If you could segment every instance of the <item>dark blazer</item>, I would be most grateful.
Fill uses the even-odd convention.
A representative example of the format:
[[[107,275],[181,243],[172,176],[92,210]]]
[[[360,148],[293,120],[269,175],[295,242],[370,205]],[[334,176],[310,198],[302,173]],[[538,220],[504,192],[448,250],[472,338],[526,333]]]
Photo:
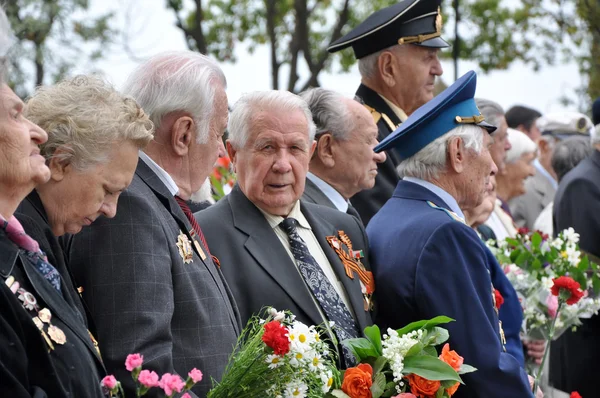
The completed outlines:
[[[216,204],[194,215],[203,229],[211,251],[220,261],[222,271],[237,301],[242,319],[244,323],[265,306],[271,306],[279,310],[289,309],[296,315],[298,320],[307,324],[321,325],[324,321],[321,316],[314,298],[292,260],[261,212],[242,192],[237,184],[231,193]],[[364,229],[355,218],[336,210],[313,204],[301,202],[301,210],[311,227],[324,252],[345,289],[361,331],[367,326],[371,325],[371,315],[365,309],[358,276],[351,279],[346,276],[342,262],[326,240],[326,236],[337,236],[339,230],[343,230],[351,240],[355,250],[367,248],[367,241]],[[369,266],[368,258],[364,258],[363,265]]]
[[[140,159],[131,185],[120,195],[116,217],[112,219],[100,218],[69,241],[69,264],[77,281],[85,287],[83,295],[97,324],[99,342],[108,370],[124,382],[130,394],[134,394],[132,381],[124,366],[125,357],[132,352],[144,354],[144,368],[151,369],[160,374],[176,372],[185,379],[188,371],[195,367],[202,370],[206,377],[192,391],[199,396],[205,396],[211,386],[211,377],[220,380],[240,331],[239,315],[229,290],[220,272],[208,256],[204,261],[192,243],[192,262],[185,263],[177,245],[180,238],[192,240],[190,223],[167,188],[146,164]],[[158,395],[158,390],[151,390],[152,395]]]
[[[600,257],[600,154],[599,150],[594,150],[591,156],[583,161],[567,174],[561,181],[555,197],[553,211],[553,226],[555,235],[567,228],[573,227],[576,232],[580,234],[580,248],[596,257]],[[577,391],[583,396],[597,396],[598,392],[597,379],[597,359],[600,354],[600,316],[596,315],[591,318],[583,320],[583,325],[578,327],[576,332],[567,331],[556,341],[552,343],[550,369],[550,381],[553,386],[564,391]]]
[[[4,397],[105,397],[99,385],[105,373],[103,365],[89,335],[80,312],[68,299],[69,295],[76,295],[71,291],[72,287],[63,277],[61,284],[61,295],[28,261],[18,247],[9,240],[3,231],[0,231],[0,390]],[[18,294],[13,294],[4,281],[11,276],[25,290],[35,297],[39,310],[46,308],[52,313],[51,324],[64,332],[66,339],[65,344],[52,343],[55,349],[49,350],[49,346],[32,320],[37,314],[37,310],[27,310],[18,298]],[[48,324],[43,329],[48,336]]]
[[[378,171],[373,188],[359,192],[351,198],[351,202],[360,215],[364,225],[368,224],[370,220],[392,195],[399,179],[396,168],[400,162],[400,156],[392,149],[385,152],[387,156],[386,161],[377,165]],[[395,113],[387,104],[379,94],[365,85],[361,84],[356,92],[356,96],[360,97],[372,114],[379,130],[378,137],[379,143],[391,133],[394,131],[382,115],[385,114],[396,127],[402,122]]]
[[[306,178],[305,183],[305,188],[301,199],[307,202],[317,204],[328,207],[333,209],[337,209],[334,204],[316,184],[310,180],[311,179]]]
[[[382,330],[400,328],[411,322],[445,315],[457,320],[444,326],[450,333],[449,346],[463,356],[466,363],[477,368],[477,372],[463,375],[466,386],[459,387],[455,397],[532,397],[526,373],[514,357],[504,351],[501,341],[498,318],[492,300],[492,284],[490,273],[496,261],[473,229],[449,216],[444,210],[431,207],[427,200],[444,209],[451,210],[439,197],[427,189],[411,182],[400,181],[393,196],[373,219],[367,228],[369,239],[373,270],[377,289],[378,313],[375,321]]]

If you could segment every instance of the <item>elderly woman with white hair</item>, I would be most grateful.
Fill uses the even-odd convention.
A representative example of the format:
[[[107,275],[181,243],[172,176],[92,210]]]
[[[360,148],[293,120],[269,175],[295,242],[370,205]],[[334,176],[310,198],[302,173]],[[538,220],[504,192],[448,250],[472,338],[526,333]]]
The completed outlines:
[[[530,176],[535,175],[535,169],[532,163],[536,157],[537,153],[537,146],[527,135],[517,130],[508,128],[508,138],[511,147],[506,154],[506,165],[504,174],[499,173],[496,177],[497,187],[497,196],[496,205],[492,214],[486,223],[493,231],[498,240],[502,240],[508,237],[515,237],[517,231],[517,227],[514,223],[507,204],[508,201],[525,193],[525,180]]]

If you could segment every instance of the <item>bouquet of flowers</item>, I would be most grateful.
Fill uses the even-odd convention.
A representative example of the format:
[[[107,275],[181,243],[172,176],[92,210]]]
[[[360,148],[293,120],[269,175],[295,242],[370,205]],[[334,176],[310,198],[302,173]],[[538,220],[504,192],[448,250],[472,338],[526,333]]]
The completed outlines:
[[[525,229],[520,229],[515,239],[509,238],[499,242],[488,241],[487,245],[503,267],[507,277],[517,292],[524,312],[523,335],[533,340],[549,340],[550,325],[554,322],[553,339],[557,339],[565,331],[582,323],[580,319],[592,317],[600,308],[600,299],[592,297],[591,292],[600,292],[600,270],[597,264],[590,262],[587,256],[582,255],[578,245],[579,234],[570,228],[561,232],[553,241],[546,235],[537,232],[531,233]],[[556,296],[551,294],[553,280],[562,276],[569,276],[578,283],[584,291],[584,296],[575,304],[565,308],[561,312],[557,311],[559,302]]]
[[[194,385],[202,380],[203,376],[202,372],[195,368],[190,371],[185,381],[178,375],[167,373],[163,374],[160,378],[156,372],[147,370],[142,370],[143,356],[136,353],[127,356],[125,364],[126,369],[130,372],[133,379],[136,384],[136,397],[144,396],[151,388],[159,388],[163,390],[166,397],[172,397],[176,394],[190,390]],[[124,398],[125,394],[120,382],[112,375],[108,375],[101,380],[101,385],[106,394],[110,397],[119,397]],[[188,398],[191,396],[185,392],[180,398]]]
[[[231,192],[231,190],[234,185],[236,180],[235,175],[232,171],[231,161],[228,156],[218,158],[216,163],[210,176],[210,180],[213,193],[213,198],[217,201]]]
[[[450,397],[456,392],[462,382],[459,375],[477,370],[464,363],[462,357],[445,344],[439,356],[436,347],[447,341],[449,337],[448,331],[438,326],[453,321],[449,317],[440,316],[429,320],[414,322],[399,330],[388,329],[382,337],[378,326],[366,327],[365,332],[366,338],[353,339],[341,342],[351,348],[360,365],[346,370],[343,375],[341,389],[332,390],[331,395],[337,398],[374,398],[394,396],[408,398]]]
[[[271,307],[267,312],[265,320],[258,316],[252,318],[242,333],[221,382],[216,384],[206,397],[211,398],[234,397],[238,398],[269,397],[322,397],[329,392],[339,378],[335,365],[335,356],[329,349],[328,343],[322,338],[319,328],[306,325],[296,320],[294,315],[289,312],[279,312]]]

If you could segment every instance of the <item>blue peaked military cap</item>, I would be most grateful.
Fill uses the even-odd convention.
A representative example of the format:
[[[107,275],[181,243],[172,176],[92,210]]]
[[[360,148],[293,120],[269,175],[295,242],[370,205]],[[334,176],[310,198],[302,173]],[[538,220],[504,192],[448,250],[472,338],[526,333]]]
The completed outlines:
[[[479,126],[491,133],[496,130],[496,127],[486,123],[475,103],[474,97],[476,89],[476,72],[469,71],[448,88],[418,109],[392,133],[378,144],[375,148],[376,153],[392,148],[404,159],[408,158],[414,155],[430,143],[460,125],[471,124]]]
[[[441,0],[404,0],[394,5],[377,11],[347,34],[330,45],[327,50],[332,53],[349,47],[353,48],[356,58],[359,59],[394,45],[411,44],[434,48],[442,48],[450,46],[441,36],[442,26],[442,16],[440,10]]]

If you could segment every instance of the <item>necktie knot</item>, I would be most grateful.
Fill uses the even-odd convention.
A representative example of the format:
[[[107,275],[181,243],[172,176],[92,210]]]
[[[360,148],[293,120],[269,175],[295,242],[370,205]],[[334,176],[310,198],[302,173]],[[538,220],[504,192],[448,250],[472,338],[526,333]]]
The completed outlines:
[[[297,225],[298,225],[298,221],[294,218],[289,217],[285,219],[280,224],[283,229],[288,235],[296,231]]]

